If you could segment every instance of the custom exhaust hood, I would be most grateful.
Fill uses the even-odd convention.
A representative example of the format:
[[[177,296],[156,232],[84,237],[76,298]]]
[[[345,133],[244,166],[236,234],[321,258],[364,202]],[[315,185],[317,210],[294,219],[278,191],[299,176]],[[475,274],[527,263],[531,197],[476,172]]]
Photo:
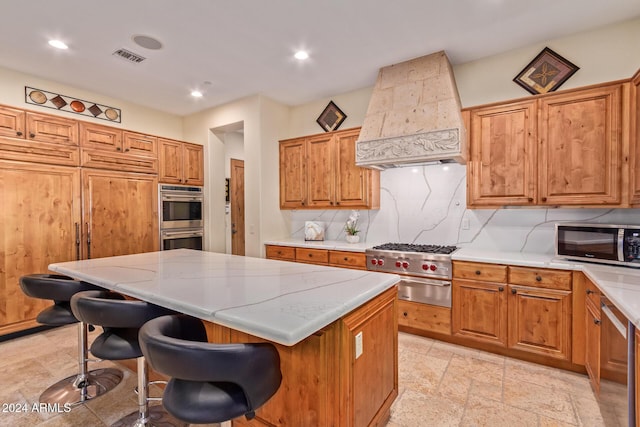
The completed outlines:
[[[356,146],[356,165],[364,167],[382,169],[394,167],[455,161],[464,164],[466,160],[465,130],[462,118],[460,101],[451,65],[444,51],[440,51],[429,55],[381,68],[369,104]]]

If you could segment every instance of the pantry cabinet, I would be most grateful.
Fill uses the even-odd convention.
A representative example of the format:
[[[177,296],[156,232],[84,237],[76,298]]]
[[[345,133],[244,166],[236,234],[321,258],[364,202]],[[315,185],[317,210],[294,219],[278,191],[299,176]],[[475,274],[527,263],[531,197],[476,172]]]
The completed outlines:
[[[0,161],[0,237],[0,310],[0,335],[6,334],[37,326],[35,319],[38,313],[52,302],[31,298],[24,295],[19,286],[19,278],[25,274],[46,273],[50,263],[76,260],[81,258],[79,239],[81,218],[80,175],[78,168],[7,161]]]
[[[542,95],[516,102],[503,103],[469,109],[469,134],[470,156],[468,164],[468,206],[472,208],[498,207],[512,205],[529,206],[620,206],[627,202],[622,199],[624,134],[627,119],[623,114],[624,91],[628,90],[628,83],[613,83],[556,93]]]
[[[379,171],[359,167],[355,166],[355,145],[360,128],[357,128],[280,141],[280,209],[378,209],[380,196]]]
[[[159,139],[159,160],[160,164],[159,179],[160,183],[173,184],[192,185],[199,186],[204,185],[204,163],[203,146],[166,139]]]

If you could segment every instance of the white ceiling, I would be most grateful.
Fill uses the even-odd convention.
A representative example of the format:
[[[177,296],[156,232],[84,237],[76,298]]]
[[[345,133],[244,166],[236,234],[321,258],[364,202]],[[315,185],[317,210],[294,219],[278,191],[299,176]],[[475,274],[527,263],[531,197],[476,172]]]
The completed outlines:
[[[62,0],[2,1],[2,23],[0,27],[0,66],[20,71],[179,115],[185,115],[247,96],[262,94],[285,104],[294,105],[373,85],[379,68],[444,49],[454,65],[505,51],[640,16],[640,0],[303,0],[121,0],[99,1]],[[138,34],[153,36],[163,43],[163,49],[154,52],[133,44],[132,36]],[[140,64],[133,64],[111,55],[118,48],[125,48],[148,58]],[[58,38],[70,45],[67,51],[58,51],[46,45],[49,38]],[[308,49],[311,58],[302,64],[291,57],[298,48]],[[189,94],[195,88],[205,93],[202,99],[194,99]]]

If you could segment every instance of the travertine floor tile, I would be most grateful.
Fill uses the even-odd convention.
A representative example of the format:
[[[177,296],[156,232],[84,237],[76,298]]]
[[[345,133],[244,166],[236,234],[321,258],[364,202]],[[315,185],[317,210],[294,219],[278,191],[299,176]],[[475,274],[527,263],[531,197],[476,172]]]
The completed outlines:
[[[506,379],[504,383],[504,403],[511,406],[525,410],[570,424],[577,424],[578,421],[573,407],[572,400],[568,392],[550,387],[545,387],[532,384],[528,384],[518,381]]]
[[[448,427],[449,426],[459,426],[464,412],[464,407],[452,401],[436,396],[429,396],[410,390],[406,390],[398,399],[393,409],[390,421],[391,425],[405,427],[428,426]]]

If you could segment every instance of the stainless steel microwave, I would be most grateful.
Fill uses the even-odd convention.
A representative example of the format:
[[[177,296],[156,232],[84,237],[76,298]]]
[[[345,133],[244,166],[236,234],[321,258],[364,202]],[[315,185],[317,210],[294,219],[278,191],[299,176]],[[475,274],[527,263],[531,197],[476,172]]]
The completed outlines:
[[[556,223],[555,248],[556,256],[571,259],[634,267],[640,267],[640,225],[619,225],[576,223]]]

